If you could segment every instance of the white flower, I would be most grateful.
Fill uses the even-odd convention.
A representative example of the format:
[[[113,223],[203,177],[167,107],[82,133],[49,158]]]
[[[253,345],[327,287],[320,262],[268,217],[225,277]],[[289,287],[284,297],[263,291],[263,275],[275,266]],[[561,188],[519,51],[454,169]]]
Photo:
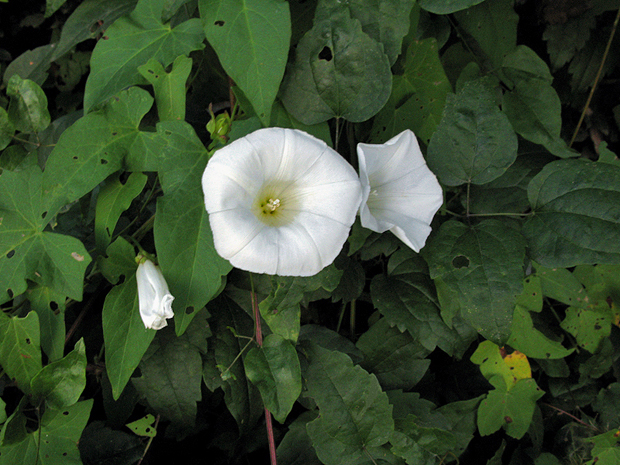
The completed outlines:
[[[136,275],[138,291],[140,315],[146,328],[158,330],[168,325],[165,319],[174,317],[171,305],[174,299],[170,293],[164,277],[160,269],[149,259],[138,265]]]
[[[443,203],[442,189],[435,176],[427,166],[419,147],[416,137],[410,130],[406,130],[383,144],[358,144],[357,149],[363,194],[360,215],[362,226],[380,233],[389,230],[408,246],[417,252],[424,246],[427,238],[431,231],[430,224],[434,215]]]
[[[321,141],[302,131],[282,128],[269,128],[256,131],[218,150],[207,165],[202,180],[206,206],[217,252],[235,267],[257,273],[277,274],[283,276],[312,276],[334,261],[347,238],[361,201],[361,187],[355,170],[336,152]]]

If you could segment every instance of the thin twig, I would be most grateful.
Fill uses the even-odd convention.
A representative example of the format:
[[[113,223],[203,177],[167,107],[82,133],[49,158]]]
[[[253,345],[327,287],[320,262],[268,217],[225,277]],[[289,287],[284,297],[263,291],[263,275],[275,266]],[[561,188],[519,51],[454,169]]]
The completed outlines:
[[[600,432],[596,427],[587,423],[573,415],[559,408],[547,403],[542,404],[545,405],[563,414],[568,416],[577,422],[593,430],[593,431]]]
[[[596,88],[601,77],[602,73],[610,48],[612,42],[620,19],[620,10],[619,8],[616,17],[606,46],[605,51],[598,70],[590,92],[582,112],[569,144],[569,148],[572,147],[587,112]]]

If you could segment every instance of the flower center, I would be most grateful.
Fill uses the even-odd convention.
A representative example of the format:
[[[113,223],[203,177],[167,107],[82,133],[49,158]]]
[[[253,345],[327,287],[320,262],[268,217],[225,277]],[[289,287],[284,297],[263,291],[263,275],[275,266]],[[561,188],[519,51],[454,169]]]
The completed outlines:
[[[287,224],[293,220],[297,213],[299,204],[295,196],[295,189],[293,185],[276,183],[271,183],[264,186],[257,196],[252,208],[253,212],[258,219],[269,226],[277,227]]]
[[[275,200],[270,198],[265,206],[265,210],[266,209],[272,213],[275,212],[275,211],[280,205],[281,204],[280,199],[275,199]]]

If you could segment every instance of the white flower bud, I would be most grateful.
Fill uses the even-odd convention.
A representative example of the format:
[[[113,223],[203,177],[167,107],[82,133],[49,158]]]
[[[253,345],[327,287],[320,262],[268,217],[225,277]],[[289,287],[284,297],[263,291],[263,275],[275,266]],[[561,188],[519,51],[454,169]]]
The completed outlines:
[[[138,289],[139,305],[140,314],[146,328],[158,330],[168,325],[166,319],[175,316],[171,306],[174,298],[170,293],[164,277],[160,269],[150,259],[138,265],[136,276]]]

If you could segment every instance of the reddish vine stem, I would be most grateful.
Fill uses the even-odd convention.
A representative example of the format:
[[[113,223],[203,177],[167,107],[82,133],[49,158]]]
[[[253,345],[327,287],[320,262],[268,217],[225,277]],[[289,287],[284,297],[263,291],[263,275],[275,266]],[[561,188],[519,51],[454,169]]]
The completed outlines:
[[[270,455],[270,461],[271,465],[277,465],[276,451],[273,427],[272,416],[267,407],[264,407],[269,447]],[[253,286],[252,283],[251,299],[253,312],[255,323],[256,340],[259,347],[262,347],[263,343],[260,312]]]
[[[587,423],[573,415],[559,408],[547,403],[543,404],[559,412],[560,415],[566,415],[584,426],[593,430],[594,431],[599,432],[598,428],[594,427],[594,426]]]

